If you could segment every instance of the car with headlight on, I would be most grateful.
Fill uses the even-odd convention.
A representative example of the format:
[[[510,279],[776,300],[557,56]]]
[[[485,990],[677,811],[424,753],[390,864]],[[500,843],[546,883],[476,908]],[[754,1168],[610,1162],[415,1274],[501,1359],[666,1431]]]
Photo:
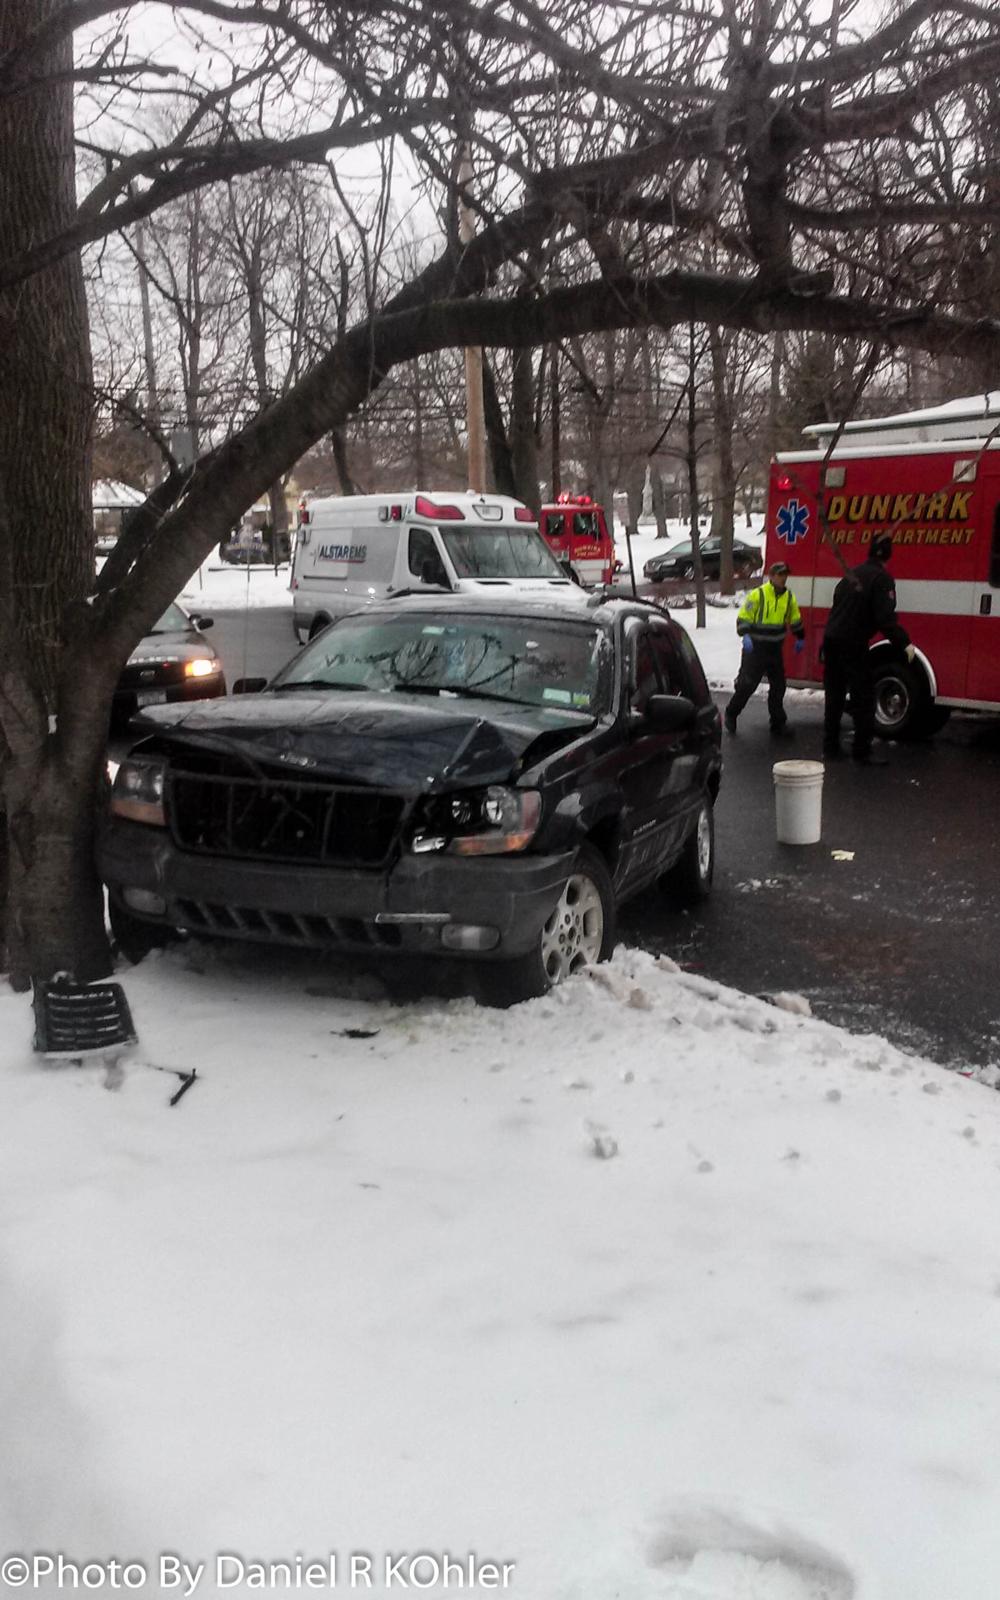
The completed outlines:
[[[174,601],[133,652],[119,678],[113,697],[112,724],[121,728],[136,713],[154,705],[214,698],[226,695],[226,685],[222,663],[204,637],[205,631],[213,626],[213,618],[205,615],[190,614]]]
[[[644,575],[648,582],[659,582],[671,579],[691,580],[695,575],[694,554],[692,541],[685,541],[660,554],[654,555],[644,565]],[[747,578],[760,569],[763,557],[762,549],[742,541],[733,540],[733,561],[734,575],[738,578]],[[710,581],[718,581],[721,569],[721,542],[719,538],[708,537],[700,542],[699,546],[705,578]]]
[[[681,901],[698,900],[711,886],[714,861],[713,807],[721,772],[719,717],[690,637],[661,609],[641,600],[608,599],[596,593],[586,605],[428,597],[382,603],[341,619],[310,643],[270,682],[242,679],[224,702],[152,708],[132,725],[141,736],[118,770],[99,838],[99,868],[109,890],[112,928],[125,955],[136,956],[174,931],[264,943],[459,957],[478,964],[487,997],[503,1003],[544,992],[577,970],[611,955],[620,901],[658,883]]]

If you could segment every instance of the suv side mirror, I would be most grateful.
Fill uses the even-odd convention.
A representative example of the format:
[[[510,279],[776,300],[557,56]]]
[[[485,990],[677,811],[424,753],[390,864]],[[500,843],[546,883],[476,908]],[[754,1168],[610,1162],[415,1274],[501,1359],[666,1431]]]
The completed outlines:
[[[240,695],[258,693],[266,688],[268,681],[264,676],[258,677],[245,677],[236,680],[232,687],[232,695]]]
[[[192,614],[191,621],[196,629],[203,632],[214,626],[214,617],[197,614]]]
[[[696,707],[689,698],[679,695],[655,694],[649,697],[645,710],[646,721],[658,732],[667,733],[684,731],[693,725],[696,715]]]

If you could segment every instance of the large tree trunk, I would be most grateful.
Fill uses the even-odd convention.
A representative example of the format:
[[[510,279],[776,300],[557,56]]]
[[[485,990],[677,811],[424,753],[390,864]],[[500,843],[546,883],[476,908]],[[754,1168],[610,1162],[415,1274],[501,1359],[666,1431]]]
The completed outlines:
[[[534,421],[535,401],[534,368],[531,348],[512,350],[512,400],[510,433],[515,496],[537,513],[540,506],[538,456]]]
[[[83,602],[92,582],[94,555],[90,475],[91,377],[85,294],[80,259],[72,254],[0,297],[0,604],[4,609],[0,666],[0,749],[9,883],[4,923],[9,971],[19,987],[62,967],[83,980],[109,970],[100,889],[92,862],[92,826],[105,734],[86,710],[86,690],[101,669],[85,657],[91,619]],[[12,254],[69,225],[75,215],[71,39],[67,37],[44,62],[44,88],[0,101],[0,254]],[[0,0],[0,49],[9,49],[61,9],[61,0]]]
[[[503,410],[492,362],[485,356],[482,363],[484,420],[490,455],[490,461],[493,480],[497,493],[516,498],[517,492],[513,458],[507,433]]]
[[[720,592],[728,596],[735,592],[733,561],[733,548],[736,477],[733,453],[734,411],[728,368],[732,340],[725,340],[721,328],[713,327],[710,332],[716,460],[715,465],[715,492],[713,501],[712,534],[721,538],[720,567]]]

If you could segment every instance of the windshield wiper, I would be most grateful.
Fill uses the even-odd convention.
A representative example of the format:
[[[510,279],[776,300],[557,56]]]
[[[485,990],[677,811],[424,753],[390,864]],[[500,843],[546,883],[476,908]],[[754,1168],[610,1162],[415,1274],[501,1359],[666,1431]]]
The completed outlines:
[[[460,697],[483,699],[511,705],[534,706],[535,702],[498,694],[492,694],[487,691],[464,685],[445,685],[411,684],[398,682],[393,685],[394,692],[433,694],[445,694]]]
[[[371,687],[365,684],[350,682],[314,679],[310,680],[297,680],[271,685],[273,692],[296,689],[349,690],[364,690]]]

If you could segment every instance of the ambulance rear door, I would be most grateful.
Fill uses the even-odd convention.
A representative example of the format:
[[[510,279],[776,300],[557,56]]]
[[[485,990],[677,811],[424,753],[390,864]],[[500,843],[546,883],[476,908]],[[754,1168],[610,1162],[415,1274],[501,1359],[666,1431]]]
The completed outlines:
[[[972,598],[969,651],[965,698],[988,705],[1000,705],[1000,452],[990,450],[984,453],[977,465],[981,488],[978,504],[977,530]]]
[[[819,462],[815,454],[780,456],[771,467],[766,547],[765,570],[774,562],[783,561],[790,567],[788,585],[798,603],[806,633],[806,650],[798,655],[791,653],[791,640],[786,641],[786,665],[790,681],[797,683],[816,683],[822,678],[819,655],[826,612],[817,613],[816,576],[821,540],[821,529],[817,506]]]

